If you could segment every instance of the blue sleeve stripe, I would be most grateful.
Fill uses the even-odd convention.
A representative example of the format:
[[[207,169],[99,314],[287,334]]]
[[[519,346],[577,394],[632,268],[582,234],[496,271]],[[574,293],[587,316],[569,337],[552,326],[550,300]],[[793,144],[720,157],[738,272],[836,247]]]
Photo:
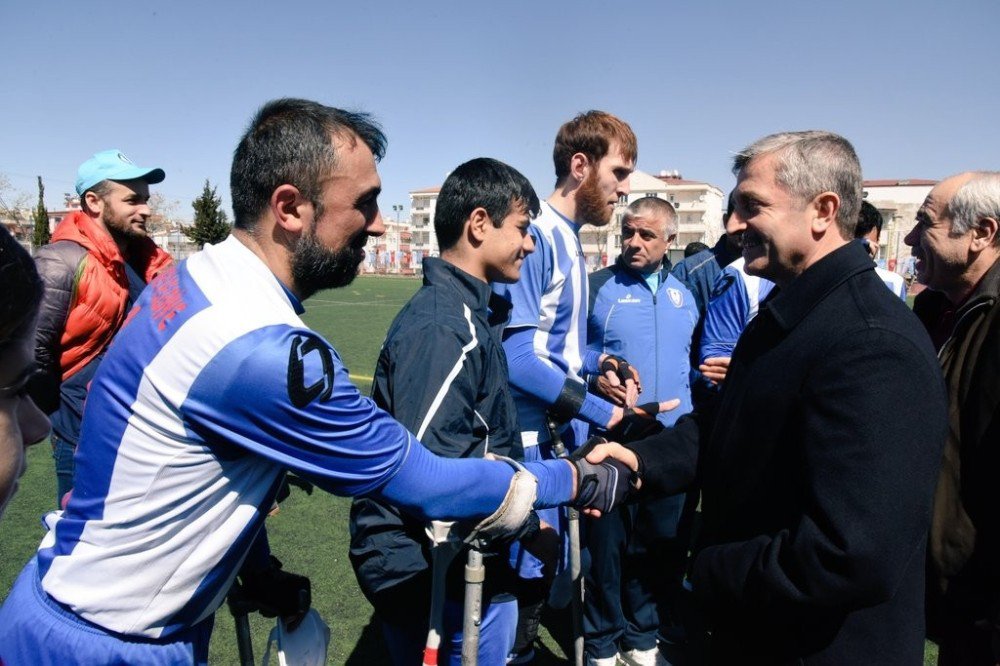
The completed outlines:
[[[398,506],[422,520],[454,520],[483,517],[492,513],[499,507],[508,490],[514,470],[505,463],[481,459],[464,458],[456,459],[436,456],[414,439],[411,443],[409,454],[397,473],[377,494],[380,498]],[[572,495],[572,469],[563,461],[546,461],[526,465],[539,481],[539,493],[535,505],[538,509],[566,503]]]

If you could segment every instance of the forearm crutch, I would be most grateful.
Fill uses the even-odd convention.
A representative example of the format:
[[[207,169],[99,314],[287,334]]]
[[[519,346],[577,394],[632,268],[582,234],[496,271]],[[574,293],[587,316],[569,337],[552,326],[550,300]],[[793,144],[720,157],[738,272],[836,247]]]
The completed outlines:
[[[567,507],[568,528],[570,548],[569,557],[569,566],[571,581],[571,611],[574,651],[574,666],[584,666],[583,599],[584,591],[582,573],[580,543],[579,512],[574,507]],[[568,454],[558,430],[558,424],[550,417],[547,424],[552,438],[554,452],[558,458],[567,458]]]

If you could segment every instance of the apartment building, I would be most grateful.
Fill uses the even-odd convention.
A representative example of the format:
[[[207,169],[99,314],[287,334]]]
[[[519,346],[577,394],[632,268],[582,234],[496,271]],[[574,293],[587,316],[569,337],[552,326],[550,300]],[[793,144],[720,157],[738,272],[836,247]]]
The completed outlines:
[[[362,273],[377,274],[390,274],[411,275],[415,273],[411,225],[409,220],[398,221],[383,216],[386,232],[380,237],[369,237],[365,249],[366,257],[361,267]]]
[[[684,179],[678,171],[662,171],[655,176],[636,169],[630,176],[630,194],[618,206],[609,225],[605,227],[586,225],[581,229],[580,238],[590,271],[596,270],[615,261],[621,252],[621,218],[627,205],[640,198],[649,197],[661,198],[673,204],[678,216],[678,237],[670,253],[671,262],[675,262],[682,258],[684,247],[691,242],[702,242],[711,246],[723,232],[722,217],[724,210],[724,196],[721,188],[708,183]]]
[[[440,186],[410,191],[410,222],[412,261],[412,266],[419,271],[423,256],[439,256],[439,249],[436,236],[434,232],[434,213],[439,192]]]

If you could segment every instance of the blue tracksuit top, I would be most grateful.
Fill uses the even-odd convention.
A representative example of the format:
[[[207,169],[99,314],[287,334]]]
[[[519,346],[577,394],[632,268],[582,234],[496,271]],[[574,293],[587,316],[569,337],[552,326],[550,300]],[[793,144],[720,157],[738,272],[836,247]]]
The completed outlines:
[[[688,288],[666,270],[661,270],[659,286],[654,294],[642,276],[620,262],[590,275],[590,301],[588,323],[588,349],[622,356],[638,369],[643,387],[641,402],[679,398],[682,404],[674,410],[659,415],[658,419],[666,426],[672,425],[680,416],[691,411],[690,370],[689,358],[692,335],[699,316],[694,298]]]

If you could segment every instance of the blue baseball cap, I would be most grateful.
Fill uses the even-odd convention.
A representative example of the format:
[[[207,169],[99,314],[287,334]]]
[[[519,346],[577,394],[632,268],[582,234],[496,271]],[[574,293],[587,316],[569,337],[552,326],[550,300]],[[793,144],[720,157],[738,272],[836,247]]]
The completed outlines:
[[[75,186],[77,194],[81,196],[89,189],[103,180],[112,180],[119,181],[141,179],[150,184],[162,182],[165,177],[165,172],[159,168],[145,168],[137,166],[119,150],[113,149],[96,153],[79,167]]]

